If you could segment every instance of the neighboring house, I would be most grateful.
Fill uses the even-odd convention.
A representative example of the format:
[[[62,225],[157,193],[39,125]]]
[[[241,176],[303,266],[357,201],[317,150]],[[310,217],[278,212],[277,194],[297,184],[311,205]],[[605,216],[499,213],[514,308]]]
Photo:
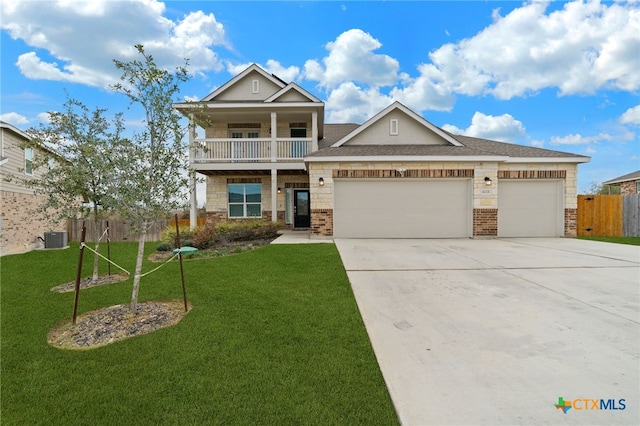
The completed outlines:
[[[561,152],[450,134],[399,103],[394,103],[361,125],[324,123],[324,103],[294,83],[287,83],[253,65],[200,101],[173,105],[191,120],[190,142],[192,146],[190,164],[198,172],[207,176],[207,214],[215,219],[259,218],[284,221],[294,229],[310,229],[314,236],[374,238],[556,237],[576,235],[577,165],[590,161],[589,157]],[[197,201],[192,190],[191,211],[194,224]],[[197,127],[205,134],[197,135]]]
[[[619,186],[621,195],[637,194],[640,193],[640,170],[634,172],[603,182],[603,185]]]
[[[23,149],[21,145],[30,139],[28,135],[11,124],[0,121],[0,246],[0,255],[14,254],[29,251],[33,249],[43,247],[42,241],[38,238],[43,238],[46,231],[52,230],[52,225],[32,213],[46,199],[42,196],[34,195],[34,191],[25,185],[24,180],[33,177],[37,177],[40,172],[32,168],[34,156],[38,154],[37,150],[29,148]],[[67,229],[64,221],[55,225],[56,229]]]

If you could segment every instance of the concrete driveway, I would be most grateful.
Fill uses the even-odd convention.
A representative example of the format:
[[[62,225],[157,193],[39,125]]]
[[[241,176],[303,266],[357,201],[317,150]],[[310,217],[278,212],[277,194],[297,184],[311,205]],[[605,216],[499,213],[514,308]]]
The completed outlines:
[[[640,247],[571,239],[415,240],[369,240],[335,239],[382,372],[400,419],[404,425],[547,424],[640,424]],[[560,397],[573,403],[566,413],[555,407]]]

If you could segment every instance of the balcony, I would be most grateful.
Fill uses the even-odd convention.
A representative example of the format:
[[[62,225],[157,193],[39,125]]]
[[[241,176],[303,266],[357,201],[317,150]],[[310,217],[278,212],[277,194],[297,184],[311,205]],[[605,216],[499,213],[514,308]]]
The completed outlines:
[[[256,163],[279,162],[301,162],[306,155],[312,152],[312,138],[231,138],[227,139],[211,138],[196,139],[194,144],[198,147],[193,157],[193,163],[198,164],[225,163]]]

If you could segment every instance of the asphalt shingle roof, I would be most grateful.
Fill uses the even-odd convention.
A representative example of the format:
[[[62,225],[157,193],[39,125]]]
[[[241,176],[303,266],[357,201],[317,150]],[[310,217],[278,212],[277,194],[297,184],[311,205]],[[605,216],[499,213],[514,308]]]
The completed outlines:
[[[580,155],[564,152],[495,141],[467,136],[451,135],[464,146],[442,145],[344,145],[338,147],[330,146],[360,126],[358,124],[349,124],[326,124],[324,128],[324,137],[319,143],[319,150],[309,155],[309,157],[345,157],[398,156],[471,156],[486,157],[490,156],[526,158],[589,158]]]
[[[604,184],[610,184],[626,182],[627,181],[640,180],[640,170],[634,172],[612,179],[602,183]]]

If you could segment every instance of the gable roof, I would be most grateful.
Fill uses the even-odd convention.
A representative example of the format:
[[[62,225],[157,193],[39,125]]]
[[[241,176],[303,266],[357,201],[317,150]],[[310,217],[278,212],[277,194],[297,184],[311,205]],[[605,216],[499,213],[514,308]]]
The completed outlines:
[[[457,145],[343,145],[323,143],[319,144],[319,150],[307,156],[305,160],[311,162],[334,161],[487,161],[510,162],[551,162],[582,163],[589,162],[591,157],[564,152],[520,145],[466,136],[455,135],[439,129],[451,138],[456,139]],[[325,130],[327,136],[352,129],[351,133],[341,137],[339,141],[346,139],[358,130],[357,125],[326,125]],[[330,130],[328,126],[337,126]]]
[[[640,180],[640,170],[633,172],[613,179],[603,182],[603,185],[608,185],[620,183],[630,181]]]
[[[309,100],[313,102],[322,102],[322,101],[298,85],[292,82],[286,85],[287,86],[275,93],[263,102],[274,102],[286,94],[290,92],[294,91],[298,93]]]
[[[9,123],[0,120],[0,128],[9,130],[25,139],[26,140],[30,140],[31,138],[25,132],[21,130]]]
[[[459,142],[448,133],[434,125],[399,102],[396,101],[365,122],[357,129],[344,137],[331,146],[334,147],[340,147],[359,134],[363,132],[374,124],[393,111],[398,110],[403,112],[418,123],[439,136],[445,141],[451,145],[456,146],[461,146],[460,142]]]
[[[287,86],[282,80],[271,74],[270,74],[257,65],[253,64],[224,84],[202,99],[201,101],[210,101],[231,87],[237,82],[252,72],[257,72],[280,88]]]

